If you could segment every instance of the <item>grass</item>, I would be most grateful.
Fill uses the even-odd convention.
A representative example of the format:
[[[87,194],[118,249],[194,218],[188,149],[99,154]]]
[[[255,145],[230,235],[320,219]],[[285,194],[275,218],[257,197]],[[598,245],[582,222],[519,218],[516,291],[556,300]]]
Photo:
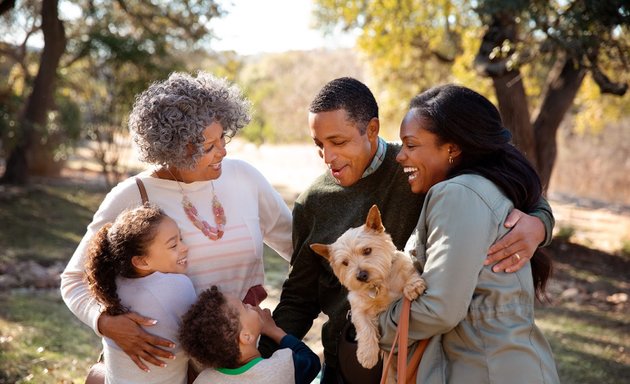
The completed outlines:
[[[0,291],[0,383],[83,383],[87,370],[100,353],[100,341],[90,328],[78,321],[65,306],[57,291],[19,289],[11,291]],[[92,188],[61,184],[52,186],[36,185],[25,189],[2,191],[0,199],[0,221],[3,225],[0,235],[0,274],[3,265],[17,261],[34,260],[46,265],[58,262],[67,262],[104,195],[104,191]],[[537,321],[552,346],[562,383],[617,383],[630,376],[630,320],[627,308],[617,312],[575,301],[543,305],[537,309]],[[585,256],[577,260],[575,255],[557,256],[559,277],[585,285],[612,286],[615,291],[626,291],[628,284],[627,261],[621,261],[614,255],[605,254],[600,256]],[[288,270],[288,264],[270,249],[265,247],[266,285],[278,292]]]
[[[83,324],[66,308],[57,291],[38,291],[23,290],[0,294],[0,352],[0,383],[82,383],[85,379],[87,369],[97,359],[100,349],[100,338],[95,335],[90,328]]]
[[[18,260],[32,260],[48,265],[58,261],[65,263],[73,253],[98,205],[103,198],[104,192],[90,188],[68,185],[48,186],[36,185],[22,189],[3,191],[0,198],[0,223],[4,223],[0,236],[0,243],[3,247],[0,251],[0,262],[10,262]]]
[[[576,307],[575,309],[551,307],[537,310],[536,316],[538,324],[543,331],[553,350],[561,381],[565,383],[597,384],[608,383],[617,383],[623,377],[630,378],[630,357],[627,353],[630,349],[630,320],[626,314],[610,312],[595,311],[591,309]]]

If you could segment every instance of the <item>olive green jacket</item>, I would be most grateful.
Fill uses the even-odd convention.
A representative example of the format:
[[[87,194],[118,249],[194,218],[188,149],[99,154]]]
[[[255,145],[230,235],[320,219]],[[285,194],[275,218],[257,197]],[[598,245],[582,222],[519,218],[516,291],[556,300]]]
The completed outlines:
[[[430,384],[437,383],[559,383],[553,356],[549,345],[534,321],[534,289],[530,264],[513,273],[496,273],[483,264],[489,247],[509,231],[503,225],[506,216],[513,209],[513,205],[492,182],[478,175],[462,175],[435,185],[428,191],[418,223],[405,248],[419,259],[428,288],[426,292],[412,303],[409,337],[409,343],[432,337],[420,365],[416,383]],[[400,301],[380,317],[381,343],[384,348],[391,347],[399,315]]]

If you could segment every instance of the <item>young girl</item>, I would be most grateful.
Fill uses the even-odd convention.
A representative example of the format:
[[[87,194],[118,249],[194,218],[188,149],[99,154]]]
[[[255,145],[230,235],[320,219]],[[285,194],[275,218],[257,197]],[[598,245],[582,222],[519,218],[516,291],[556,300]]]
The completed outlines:
[[[241,302],[236,297],[222,294],[215,285],[201,293],[198,300],[184,316],[179,336],[183,348],[205,368],[194,382],[195,384],[218,383],[295,384],[309,383],[316,377],[320,369],[320,359],[302,342],[293,336],[289,335],[276,325],[268,309],[263,310]],[[262,333],[280,345],[280,349],[267,359],[263,359],[257,348],[257,343]]]
[[[151,327],[151,333],[171,340],[175,340],[182,316],[197,299],[191,280],[185,275],[188,249],[181,239],[181,235],[176,222],[155,206],[147,205],[124,211],[111,223],[104,225],[92,238],[86,263],[87,279],[91,292],[102,307],[103,312],[109,315],[119,315],[133,311],[157,320],[157,324]],[[109,338],[103,337],[104,359],[106,371],[106,383],[186,383],[188,358],[179,346],[170,350],[177,358],[162,366],[152,370],[142,371],[131,358]]]

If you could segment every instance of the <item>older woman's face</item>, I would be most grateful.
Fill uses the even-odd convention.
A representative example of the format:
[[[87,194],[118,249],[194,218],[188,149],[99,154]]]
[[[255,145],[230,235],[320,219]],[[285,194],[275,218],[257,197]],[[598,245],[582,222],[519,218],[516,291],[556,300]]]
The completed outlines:
[[[400,132],[400,137],[402,141],[402,147],[396,159],[404,168],[405,173],[408,175],[408,181],[411,187],[412,192],[420,194],[425,193],[435,184],[446,179],[450,168],[449,159],[449,148],[453,147],[450,143],[438,144],[438,137],[426,129],[429,123],[426,118],[416,117],[412,109],[405,117],[401,125]]]
[[[221,167],[221,163],[226,154],[224,133],[222,125],[218,122],[214,122],[206,128],[203,134],[205,139],[203,146],[203,154],[199,159],[196,166],[191,172],[191,176],[196,180],[209,180],[216,179],[220,176],[222,171]]]

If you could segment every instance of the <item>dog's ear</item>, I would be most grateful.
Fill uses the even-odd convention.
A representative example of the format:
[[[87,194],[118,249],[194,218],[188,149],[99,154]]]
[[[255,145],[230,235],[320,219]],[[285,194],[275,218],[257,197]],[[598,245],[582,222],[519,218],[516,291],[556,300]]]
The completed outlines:
[[[377,232],[382,232],[385,230],[382,224],[380,212],[377,206],[373,205],[370,209],[365,223],[366,227],[373,230]]]
[[[310,248],[316,253],[330,261],[330,257],[329,246],[324,244],[314,243],[310,245]]]

